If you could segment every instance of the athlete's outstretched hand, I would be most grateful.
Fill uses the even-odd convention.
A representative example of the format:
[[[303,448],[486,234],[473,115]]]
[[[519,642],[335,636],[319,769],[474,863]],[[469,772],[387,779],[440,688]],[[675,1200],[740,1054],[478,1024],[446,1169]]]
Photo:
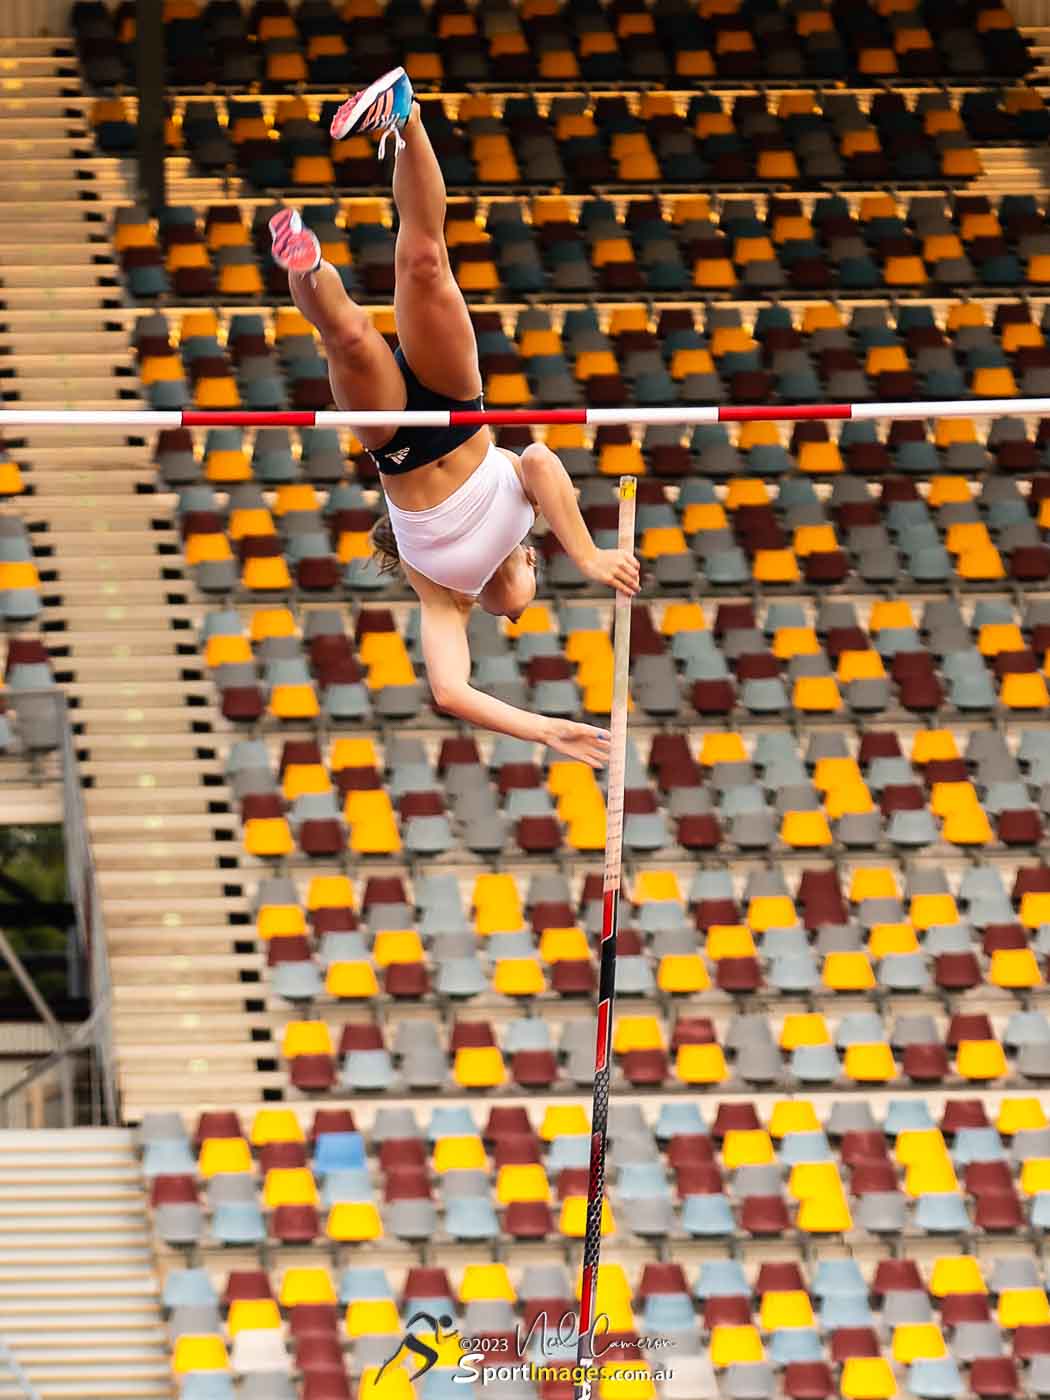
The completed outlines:
[[[566,720],[552,720],[550,736],[547,741],[549,746],[573,759],[584,762],[594,768],[604,767],[608,763],[610,748],[610,731]]]
[[[633,596],[640,589],[640,565],[633,553],[616,549],[594,550],[593,555],[579,566],[586,577],[598,583]]]

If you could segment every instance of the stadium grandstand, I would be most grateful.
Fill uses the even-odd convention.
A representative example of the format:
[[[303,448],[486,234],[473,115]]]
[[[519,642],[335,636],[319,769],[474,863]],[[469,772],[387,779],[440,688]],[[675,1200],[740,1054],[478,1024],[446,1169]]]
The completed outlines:
[[[1032,1400],[1050,1392],[1050,13],[1036,0],[524,0],[0,0],[0,1132],[0,1400],[579,1400],[578,1315],[590,1187],[603,890],[612,783],[536,743],[469,729],[436,707],[426,678],[416,595],[372,556],[381,477],[352,429],[312,418],[334,407],[324,350],[271,253],[270,218],[290,204],[391,347],[397,214],[374,134],[329,134],[346,97],[403,64],[448,185],[447,246],[476,331],[486,409],[519,415],[494,433],[514,453],[541,439],[564,462],[596,544],[617,546],[619,478],[637,477],[635,540],[644,586],[626,612],[540,524],[538,597],[513,621],[475,609],[468,622],[474,687],[525,710],[606,727],[615,720],[614,614],[629,618],[631,678],[593,1400]]]

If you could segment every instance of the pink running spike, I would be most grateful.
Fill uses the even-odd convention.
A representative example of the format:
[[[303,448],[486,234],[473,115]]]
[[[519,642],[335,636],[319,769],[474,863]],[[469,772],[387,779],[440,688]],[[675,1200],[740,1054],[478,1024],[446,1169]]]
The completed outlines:
[[[286,270],[301,273],[308,273],[316,270],[322,259],[319,241],[312,231],[304,227],[300,213],[287,207],[270,219],[269,226],[272,238],[272,255],[276,263]]]

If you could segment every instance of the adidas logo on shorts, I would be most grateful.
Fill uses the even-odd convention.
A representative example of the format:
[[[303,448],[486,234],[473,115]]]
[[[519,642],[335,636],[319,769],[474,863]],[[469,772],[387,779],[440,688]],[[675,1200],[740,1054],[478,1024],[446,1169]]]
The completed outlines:
[[[396,465],[403,463],[408,456],[411,449],[407,446],[395,452],[384,455],[388,461]]]

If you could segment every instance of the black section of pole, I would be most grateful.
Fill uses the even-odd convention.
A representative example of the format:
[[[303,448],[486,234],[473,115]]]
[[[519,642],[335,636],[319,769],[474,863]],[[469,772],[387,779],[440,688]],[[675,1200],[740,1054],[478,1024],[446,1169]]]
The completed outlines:
[[[164,32],[162,13],[162,0],[138,0],[136,7],[136,80],[138,96],[137,156],[139,196],[153,216],[158,216],[166,203],[165,162],[165,119],[166,85]]]

